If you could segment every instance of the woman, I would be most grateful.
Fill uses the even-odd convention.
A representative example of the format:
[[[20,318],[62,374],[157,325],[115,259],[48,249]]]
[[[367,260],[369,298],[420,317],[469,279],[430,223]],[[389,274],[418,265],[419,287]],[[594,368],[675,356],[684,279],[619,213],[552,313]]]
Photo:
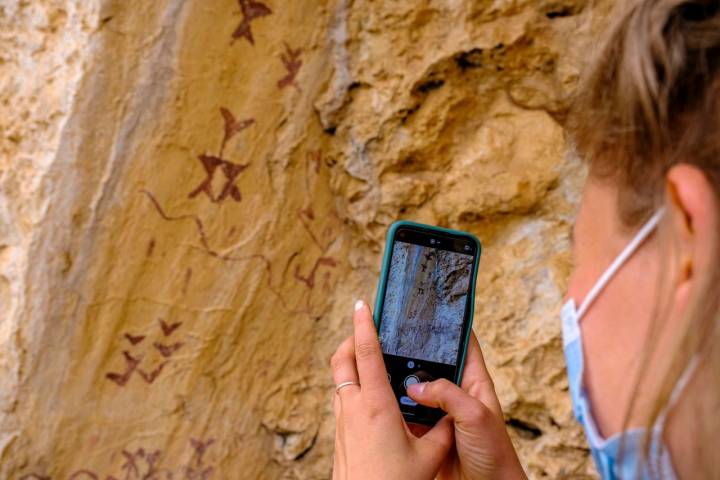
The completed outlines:
[[[577,152],[588,162],[589,174],[574,228],[573,254],[575,265],[562,315],[563,340],[574,412],[584,429],[595,464],[603,478],[720,478],[720,420],[720,322],[718,318],[720,262],[720,1],[642,0],[632,4],[619,19],[581,85],[567,125]],[[379,344],[368,305],[359,301],[353,314],[355,333],[340,346],[331,361],[336,384],[345,384],[334,398],[337,426],[334,476],[347,479],[525,478],[505,428],[502,413],[476,339],[472,337],[461,388],[445,380],[411,386],[407,393],[420,404],[441,408],[449,414],[421,437],[404,423],[386,378]]]

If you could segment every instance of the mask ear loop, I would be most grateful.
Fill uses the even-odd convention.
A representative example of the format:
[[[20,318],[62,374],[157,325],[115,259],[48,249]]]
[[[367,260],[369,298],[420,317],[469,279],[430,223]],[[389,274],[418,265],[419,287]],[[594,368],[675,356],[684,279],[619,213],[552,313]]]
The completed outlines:
[[[646,223],[639,231],[633,239],[623,250],[602,275],[584,299],[577,313],[577,318],[578,322],[610,280],[628,259],[640,246],[649,236],[657,226],[665,212],[664,208],[660,208]]]
[[[667,416],[669,412],[674,406],[682,393],[693,376],[700,362],[700,356],[696,353],[690,360],[680,377],[677,383],[673,388],[667,402],[660,411],[653,426],[653,444],[651,448],[658,449],[657,453],[658,457],[664,453],[665,445],[662,439],[665,429]],[[654,467],[662,470],[662,462],[661,464]]]

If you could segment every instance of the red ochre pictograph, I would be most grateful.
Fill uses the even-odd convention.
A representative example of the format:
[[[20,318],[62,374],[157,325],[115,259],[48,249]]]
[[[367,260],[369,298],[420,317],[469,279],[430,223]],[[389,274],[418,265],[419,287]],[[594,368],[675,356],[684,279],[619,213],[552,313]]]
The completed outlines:
[[[297,218],[313,243],[319,249],[320,253],[315,259],[309,272],[303,276],[299,265],[295,266],[293,275],[296,280],[303,283],[308,290],[305,300],[305,310],[310,313],[310,293],[316,288],[316,277],[321,267],[335,268],[339,262],[328,253],[335,241],[332,227],[326,227],[321,236],[317,235],[312,227],[316,217],[314,210],[310,202],[313,197],[310,181],[311,177],[315,177],[319,174],[322,157],[322,153],[319,149],[307,152],[305,159],[305,197],[308,203],[297,211]],[[324,290],[329,292],[329,283],[330,273],[326,271],[324,277]],[[296,258],[298,254],[292,254],[288,260],[288,265]],[[329,217],[336,218],[333,214]]]
[[[68,476],[66,480],[210,480],[216,468],[208,463],[205,456],[210,446],[216,441],[213,437],[206,440],[190,438],[190,443],[193,453],[188,463],[184,465],[179,465],[172,467],[162,466],[163,461],[162,460],[162,450],[149,450],[141,447],[134,450],[121,449],[119,457],[122,461],[117,476],[111,473],[99,473],[94,470],[84,468],[76,470]],[[30,473],[19,477],[19,480],[53,480],[53,476]]]
[[[227,143],[233,136],[251,126],[255,121],[252,117],[238,122],[228,109],[221,107],[220,112],[224,121],[224,132],[223,137],[218,155],[202,154],[197,156],[205,171],[206,177],[195,189],[188,194],[188,198],[193,198],[203,192],[213,203],[220,203],[229,197],[239,203],[242,199],[240,191],[235,183],[239,175],[250,165],[231,162],[223,158],[224,149]],[[213,191],[213,181],[218,169],[225,177],[225,182],[217,196]]]
[[[123,350],[122,353],[125,364],[125,368],[123,372],[107,372],[105,377],[119,386],[124,387],[135,372],[148,384],[152,384],[160,375],[171,357],[183,346],[183,342],[164,343],[160,341],[156,341],[151,344],[160,354],[165,360],[148,370],[140,367],[143,360],[143,356],[135,356],[128,350]],[[162,332],[163,337],[168,337],[172,335],[174,331],[182,325],[182,322],[166,323],[163,319],[159,319],[159,326]],[[124,338],[133,346],[141,344],[145,339],[146,335],[133,335],[128,332],[124,332]]]
[[[286,43],[284,43],[285,48],[285,52],[281,53],[280,58],[287,72],[287,74],[277,82],[278,89],[282,89],[288,86],[294,86],[298,91],[302,91],[296,80],[298,74],[303,63],[300,57],[302,53],[302,48],[293,49]]]
[[[317,234],[313,225],[318,220],[310,203],[312,199],[311,177],[316,177],[320,172],[323,154],[319,149],[308,152],[305,157],[305,177],[304,181],[306,205],[296,211],[296,217],[303,229],[320,252],[312,261],[312,265],[306,274],[298,264],[292,270],[294,279],[304,285],[308,292],[304,295],[303,308],[291,308],[283,293],[284,289],[273,285],[273,264],[267,256],[261,253],[242,255],[235,255],[231,253],[222,253],[211,247],[204,222],[195,214],[172,215],[167,213],[153,193],[145,188],[140,191],[150,200],[153,207],[163,220],[171,222],[182,222],[191,221],[195,226],[200,246],[194,246],[209,255],[222,261],[233,262],[259,261],[267,274],[267,288],[278,300],[283,309],[292,314],[304,314],[315,317],[310,304],[311,295],[318,283],[317,277],[323,269],[322,285],[325,292],[329,291],[330,272],[326,269],[336,268],[339,261],[328,253],[336,239],[335,230],[329,226],[324,227],[321,235]],[[287,271],[300,256],[300,252],[295,251],[288,256],[282,271]],[[339,224],[338,216],[332,212],[321,217],[324,221],[329,217]]]
[[[250,44],[254,45],[254,37],[251,28],[252,21],[259,18],[270,15],[272,14],[272,10],[265,4],[261,2],[253,0],[238,0],[242,16],[242,21],[232,34],[232,39],[231,43],[241,38],[247,39]]]

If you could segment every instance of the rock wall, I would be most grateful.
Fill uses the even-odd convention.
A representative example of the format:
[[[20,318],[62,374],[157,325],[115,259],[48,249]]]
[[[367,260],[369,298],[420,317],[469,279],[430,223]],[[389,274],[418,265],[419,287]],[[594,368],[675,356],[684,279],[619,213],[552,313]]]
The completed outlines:
[[[0,479],[112,479],[329,478],[334,437],[328,357],[349,331],[352,300],[373,299],[386,227],[396,217],[472,231],[485,243],[477,292],[475,325],[522,461],[532,478],[593,476],[584,441],[572,418],[556,319],[569,267],[568,234],[583,173],[576,159],[566,156],[562,123],[581,65],[607,21],[610,0],[412,1],[330,0],[154,0],[5,0],[0,3],[0,419]]]

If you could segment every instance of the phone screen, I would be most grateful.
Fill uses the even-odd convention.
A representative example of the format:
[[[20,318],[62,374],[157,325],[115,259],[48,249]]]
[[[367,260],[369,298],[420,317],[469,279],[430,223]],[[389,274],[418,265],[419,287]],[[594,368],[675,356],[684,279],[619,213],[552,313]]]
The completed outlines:
[[[417,230],[401,227],[392,241],[392,250],[378,330],[388,376],[401,410],[408,420],[423,423],[434,423],[443,415],[442,411],[418,405],[407,394],[406,389],[410,384],[442,378],[455,380],[463,352],[465,334],[470,326],[470,291],[476,252],[475,244],[469,238],[445,236],[429,230]]]

